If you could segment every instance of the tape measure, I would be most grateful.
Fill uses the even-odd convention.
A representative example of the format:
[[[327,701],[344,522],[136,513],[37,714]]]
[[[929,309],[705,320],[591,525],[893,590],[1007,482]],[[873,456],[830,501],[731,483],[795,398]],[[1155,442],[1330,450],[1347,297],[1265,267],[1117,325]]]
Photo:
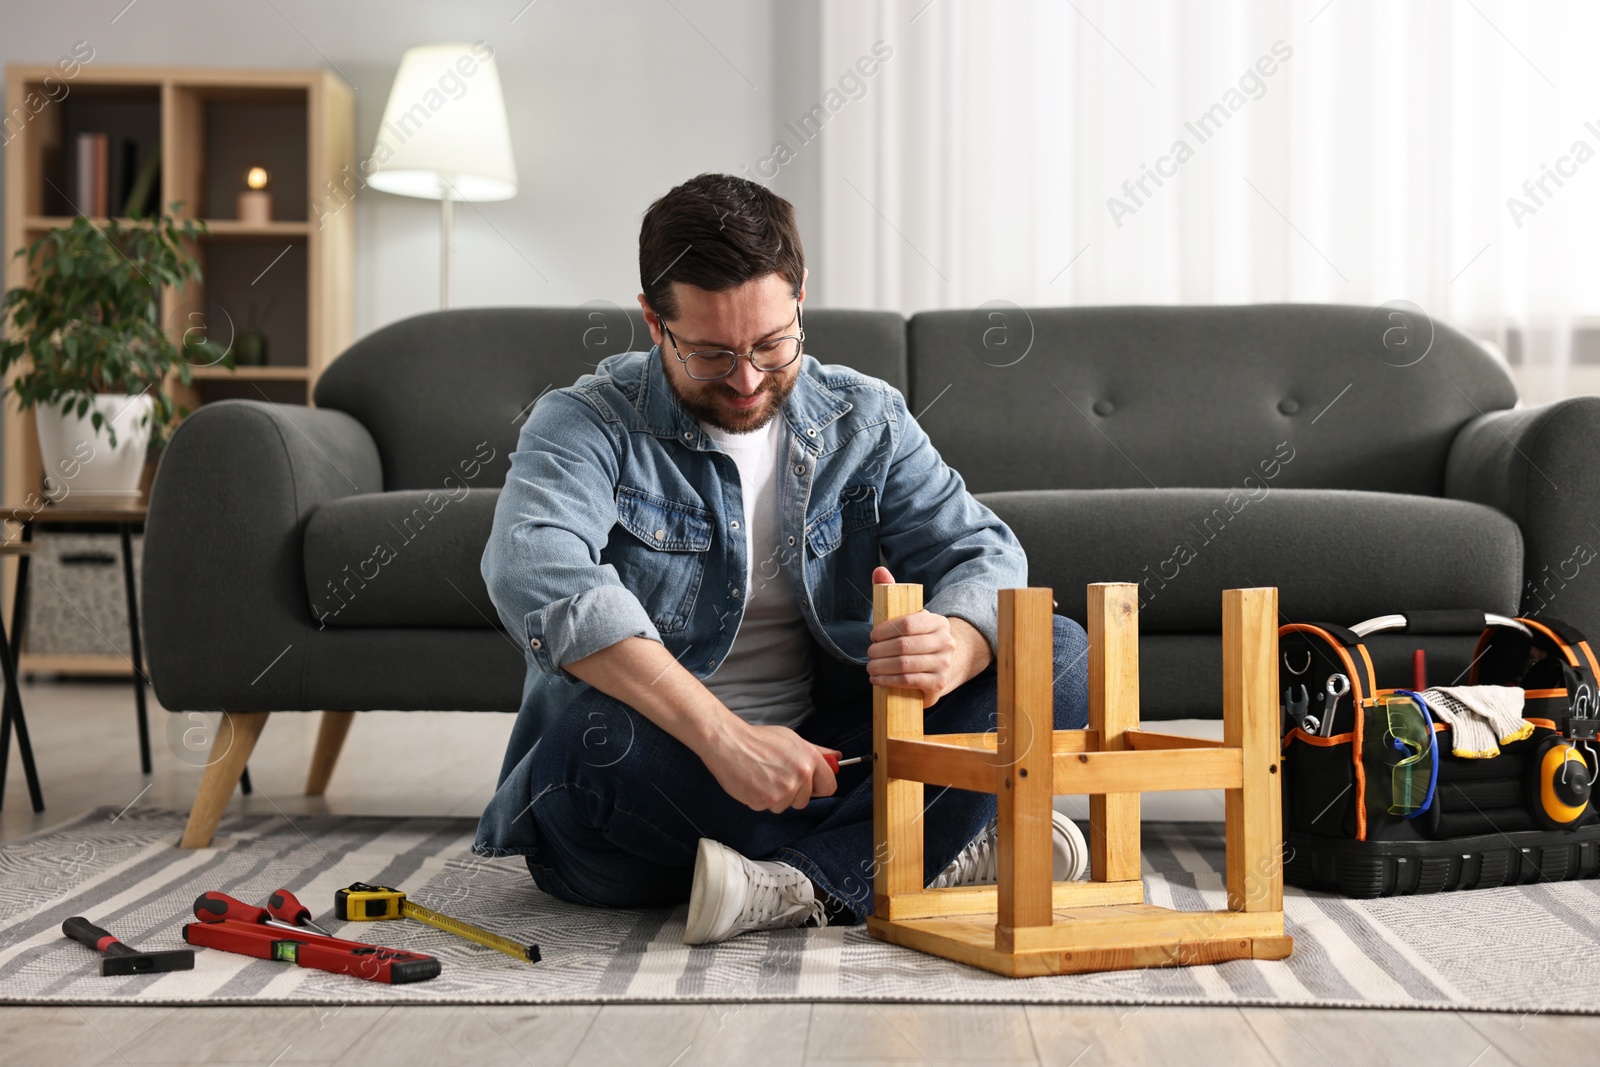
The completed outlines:
[[[537,944],[525,945],[463,921],[450,917],[409,901],[404,892],[397,889],[358,882],[335,892],[335,914],[341,921],[366,921],[411,918],[527,962],[537,962],[542,958]]]

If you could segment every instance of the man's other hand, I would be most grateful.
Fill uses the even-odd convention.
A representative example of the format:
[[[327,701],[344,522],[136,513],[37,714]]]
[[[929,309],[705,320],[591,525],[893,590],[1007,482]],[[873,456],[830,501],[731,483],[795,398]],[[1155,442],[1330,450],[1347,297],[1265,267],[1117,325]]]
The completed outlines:
[[[805,808],[812,798],[832,795],[836,789],[835,775],[827,763],[826,754],[836,751],[812,744],[787,727],[771,725],[754,725],[735,719],[731,728],[702,759],[728,795],[753,810],[780,813],[791,808]]]
[[[870,630],[867,670],[873,685],[922,690],[926,708],[986,668],[993,657],[987,641],[966,619],[947,617],[924,610],[888,620]],[[879,566],[872,574],[872,584],[895,584],[895,580],[888,568]]]

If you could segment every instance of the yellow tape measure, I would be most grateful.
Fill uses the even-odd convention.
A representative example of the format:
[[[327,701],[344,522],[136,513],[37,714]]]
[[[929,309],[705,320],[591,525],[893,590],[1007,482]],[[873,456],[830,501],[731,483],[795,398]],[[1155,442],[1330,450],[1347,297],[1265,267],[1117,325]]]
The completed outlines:
[[[366,921],[411,918],[522,960],[535,963],[541,959],[538,944],[524,945],[505,937],[406,900],[404,891],[359,882],[335,892],[335,911],[337,918],[347,921]]]

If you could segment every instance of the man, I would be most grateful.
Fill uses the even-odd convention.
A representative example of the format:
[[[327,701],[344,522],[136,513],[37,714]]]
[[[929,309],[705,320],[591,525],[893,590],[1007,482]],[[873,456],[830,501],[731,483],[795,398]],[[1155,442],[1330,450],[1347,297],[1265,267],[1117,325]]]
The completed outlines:
[[[492,600],[530,660],[521,709],[475,849],[483,855],[524,854],[538,887],[564,900],[619,908],[690,903],[684,940],[695,945],[781,925],[860,923],[870,910],[874,868],[870,761],[833,772],[827,756],[871,755],[871,684],[921,690],[929,733],[994,729],[998,588],[1027,586],[1026,558],[1012,533],[942,461],[893,386],[804,352],[805,267],[792,206],[757,183],[708,173],[671,190],[645,213],[640,236],[641,304],[655,347],[609,357],[574,384],[541,397],[523,427],[481,566]],[[925,858],[929,884],[974,884],[995,879],[994,796],[929,789]],[[1055,727],[1082,728],[1087,718],[1086,639],[1075,622],[1055,616]],[[869,585],[901,579],[925,586],[925,610],[873,628]],[[1082,877],[1086,850],[1076,826],[1056,816],[1056,878]]]

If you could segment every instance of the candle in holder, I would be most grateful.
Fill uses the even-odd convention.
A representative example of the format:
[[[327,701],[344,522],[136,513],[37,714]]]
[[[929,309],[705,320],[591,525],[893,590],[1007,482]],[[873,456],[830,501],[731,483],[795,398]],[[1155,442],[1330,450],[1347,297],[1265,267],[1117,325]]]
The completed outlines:
[[[252,165],[247,172],[245,180],[248,189],[238,194],[237,215],[241,222],[256,224],[264,224],[271,221],[272,211],[272,195],[266,190],[271,176],[265,167]]]

